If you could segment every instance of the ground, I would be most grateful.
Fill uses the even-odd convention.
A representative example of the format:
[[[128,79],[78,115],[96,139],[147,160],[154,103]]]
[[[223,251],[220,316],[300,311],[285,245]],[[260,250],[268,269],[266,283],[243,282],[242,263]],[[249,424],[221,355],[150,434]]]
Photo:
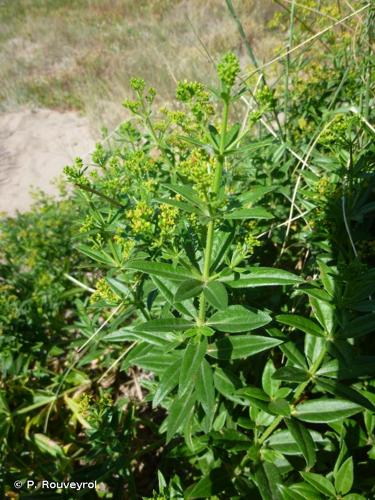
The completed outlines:
[[[94,141],[90,132],[87,119],[72,111],[62,112],[45,109],[32,110],[24,109],[0,114],[0,212],[4,211],[12,215],[18,210],[23,211],[29,207],[32,201],[32,197],[30,187],[42,189],[48,193],[57,193],[57,187],[51,183],[62,173],[63,167],[71,162],[77,156],[87,156],[92,149]]]

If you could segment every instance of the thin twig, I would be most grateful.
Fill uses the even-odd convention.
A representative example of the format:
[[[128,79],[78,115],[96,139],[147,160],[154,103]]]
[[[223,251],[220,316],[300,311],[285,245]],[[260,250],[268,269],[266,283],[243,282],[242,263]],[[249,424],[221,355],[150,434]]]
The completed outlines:
[[[356,258],[358,258],[358,254],[353,240],[352,237],[349,225],[346,214],[345,203],[345,196],[343,195],[341,199],[342,203],[342,211],[344,223],[353,251],[354,254]]]
[[[135,341],[116,359],[104,373],[99,379],[98,382],[99,384],[113,368],[121,361],[136,344],[137,342]]]
[[[254,237],[258,239],[268,234],[274,230],[287,224],[288,224],[289,220],[289,217],[288,220],[284,221],[284,222],[270,228],[270,230],[268,230]],[[292,222],[301,218],[310,213],[310,211],[306,211],[296,216],[291,219],[291,223]]]
[[[100,332],[110,321],[119,310],[122,307],[123,303],[121,302],[112,312],[109,316],[101,325],[86,341],[78,350],[77,352],[80,353],[92,340],[92,339],[96,337]]]
[[[64,273],[64,277],[65,277],[72,282],[83,289],[92,293],[96,292],[94,291],[96,290],[86,285],[75,278],[66,273]]]

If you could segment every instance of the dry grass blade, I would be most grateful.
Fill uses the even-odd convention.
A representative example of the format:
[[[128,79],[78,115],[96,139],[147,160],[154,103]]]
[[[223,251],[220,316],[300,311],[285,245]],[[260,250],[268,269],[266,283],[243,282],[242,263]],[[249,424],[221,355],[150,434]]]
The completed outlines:
[[[366,5],[352,13],[337,21],[306,40],[297,45],[291,49],[284,52],[263,65],[259,68],[247,75],[243,76],[243,78],[249,78],[255,74],[260,70],[264,69],[270,66],[276,62],[283,59],[292,53],[298,50],[317,39],[324,34],[343,23],[347,20],[369,8],[371,4],[366,4]]]
[[[311,155],[314,149],[322,134],[331,124],[335,118],[333,118],[322,128],[313,141],[306,154],[302,162],[302,166],[300,170],[294,187],[292,196],[288,222],[283,244],[280,254],[281,256],[285,250],[286,246],[286,242],[289,235],[290,230],[293,217],[293,214],[295,206],[295,202],[298,191],[302,178],[302,174],[306,166],[308,165],[307,162]]]

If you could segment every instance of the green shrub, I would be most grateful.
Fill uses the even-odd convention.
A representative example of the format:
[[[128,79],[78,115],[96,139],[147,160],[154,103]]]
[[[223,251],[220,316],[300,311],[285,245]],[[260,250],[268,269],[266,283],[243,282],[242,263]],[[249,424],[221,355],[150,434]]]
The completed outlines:
[[[163,441],[159,464],[159,494],[153,498],[368,498],[374,492],[368,473],[373,458],[374,396],[372,342],[365,336],[374,330],[373,311],[374,274],[369,256],[358,249],[368,247],[373,223],[373,150],[370,127],[366,127],[359,102],[354,115],[349,107],[358,104],[352,90],[364,67],[343,81],[341,95],[325,81],[324,94],[314,81],[306,81],[299,100],[288,103],[288,139],[268,132],[257,138],[253,132],[254,122],[268,120],[283,103],[281,94],[264,87],[257,94],[261,110],[244,121],[231,121],[232,109],[239,116],[241,98],[250,91],[246,82],[234,82],[240,70],[236,58],[229,53],[218,64],[219,88],[208,89],[199,83],[180,82],[176,98],[185,105],[185,110],[162,110],[163,117],[155,119],[152,107],[155,91],[136,78],[131,82],[136,98],[123,104],[135,115],[137,126],[125,122],[110,149],[98,147],[94,156],[98,168],[88,174],[80,161],[65,171],[89,201],[90,213],[82,225],[89,238],[79,249],[94,260],[103,273],[98,291],[103,310],[120,311],[123,317],[112,322],[100,336],[100,343],[118,354],[116,365],[123,372],[134,366],[141,370],[141,384],[155,413],[162,408],[166,416],[158,428]],[[349,69],[342,65],[332,68],[332,78],[342,82]],[[303,159],[295,156],[296,140]],[[290,210],[290,199],[300,214]],[[312,101],[302,100],[307,93]]]
[[[23,455],[24,465],[28,460],[24,441],[20,441],[20,433],[29,432],[24,429],[25,417],[18,417],[11,412],[39,398],[51,382],[52,364],[57,362],[71,340],[68,334],[68,324],[75,318],[74,301],[80,289],[69,285],[66,274],[74,273],[82,258],[73,247],[71,221],[77,211],[71,200],[55,201],[40,193],[31,210],[13,217],[3,217],[1,221],[0,244],[0,325],[1,415],[0,447],[3,460],[1,472],[10,472],[16,455]]]

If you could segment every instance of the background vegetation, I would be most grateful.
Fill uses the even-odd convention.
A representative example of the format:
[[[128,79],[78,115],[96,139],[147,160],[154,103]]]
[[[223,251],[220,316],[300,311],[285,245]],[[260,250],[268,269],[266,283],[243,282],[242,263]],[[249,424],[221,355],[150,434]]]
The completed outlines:
[[[0,38],[0,108],[10,109],[17,105],[31,105],[63,110],[72,109],[78,110],[88,115],[95,133],[104,125],[112,129],[123,119],[125,114],[118,105],[127,93],[129,79],[136,74],[141,76],[158,89],[158,99],[164,103],[173,99],[176,82],[181,79],[201,79],[207,83],[213,80],[214,67],[209,60],[228,50],[236,50],[245,55],[244,46],[223,2],[219,0],[199,1],[143,0],[135,2],[131,0],[16,0],[3,0],[0,5],[0,21],[2,28]],[[265,28],[275,9],[271,1],[256,1],[236,2],[239,13],[243,15],[245,29],[254,44],[261,60],[269,55],[277,40],[274,32]]]
[[[14,480],[98,480],[100,491],[73,494],[58,490],[51,495],[65,498],[168,498],[367,499],[374,497],[374,291],[374,79],[374,5],[361,2],[283,2],[257,14],[268,21],[266,30],[281,43],[276,60],[263,64],[260,46],[254,52],[247,19],[253,5],[241,1],[241,8],[230,1],[208,5],[226,27],[225,36],[217,27],[198,31],[197,47],[208,52],[214,62],[194,66],[173,52],[165,70],[179,78],[175,100],[159,71],[134,57],[134,73],[150,79],[133,78],[123,104],[131,119],[123,122],[110,139],[98,144],[88,165],[79,159],[65,170],[75,189],[62,203],[40,196],[31,212],[2,220],[1,238],[0,361],[1,372],[0,429],[2,463],[0,472],[2,495],[15,496]],[[130,8],[126,2],[41,2],[22,2],[26,17],[6,2],[1,15],[18,25],[20,32],[56,12],[79,13],[99,38],[99,33],[88,20],[92,12]],[[211,13],[192,3],[145,2],[144,9],[161,19],[152,29],[168,29],[168,13],[191,8],[193,21]],[[4,93],[3,103],[39,101],[37,96],[22,98],[11,90]],[[79,74],[74,79],[81,95],[90,95],[91,107],[104,84],[85,94]],[[47,498],[52,492],[22,490],[21,497]],[[242,64],[231,53],[219,59],[216,55],[227,48],[236,49]],[[109,39],[116,24],[114,17],[107,30]],[[112,101],[118,91],[114,83],[109,94]],[[144,31],[137,26],[135,36],[142,40]],[[135,9],[128,14],[144,20]],[[89,70],[87,84],[95,82]],[[161,84],[156,96],[153,83]]]

